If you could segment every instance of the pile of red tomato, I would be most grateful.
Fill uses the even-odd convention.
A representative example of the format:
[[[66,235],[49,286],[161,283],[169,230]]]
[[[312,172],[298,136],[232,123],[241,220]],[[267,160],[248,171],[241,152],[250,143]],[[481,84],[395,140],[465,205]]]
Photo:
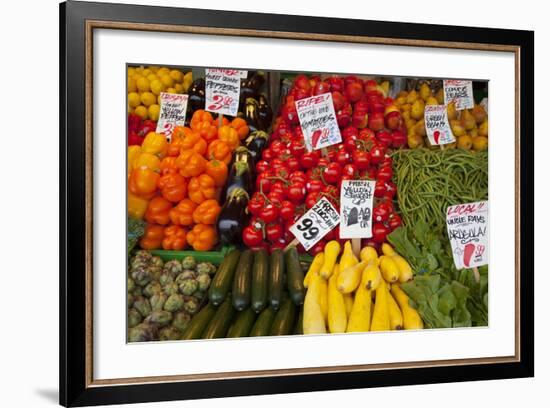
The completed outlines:
[[[275,121],[269,144],[256,164],[256,182],[255,191],[249,201],[248,210],[251,215],[250,221],[243,231],[243,243],[252,248],[265,248],[271,250],[284,247],[295,238],[289,230],[296,220],[324,196],[339,210],[340,187],[342,180],[370,179],[376,181],[374,197],[372,237],[363,243],[377,247],[386,240],[386,235],[401,224],[401,219],[395,211],[393,201],[397,191],[393,181],[391,150],[404,147],[407,141],[405,125],[398,108],[394,104],[393,99],[386,96],[387,88],[373,80],[364,81],[354,76],[332,76],[323,80],[318,76],[298,75]],[[307,151],[296,111],[295,100],[331,92],[337,120],[342,136],[342,143],[321,150]],[[340,239],[338,226],[308,251],[312,256],[323,250],[326,242],[333,239]]]

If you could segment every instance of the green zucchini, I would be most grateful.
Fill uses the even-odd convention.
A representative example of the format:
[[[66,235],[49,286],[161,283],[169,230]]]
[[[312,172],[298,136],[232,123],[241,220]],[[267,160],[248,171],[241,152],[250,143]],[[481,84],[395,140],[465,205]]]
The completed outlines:
[[[294,334],[297,335],[302,335],[303,333],[303,307],[299,307],[299,312],[298,317],[296,320],[296,322],[294,330]]]
[[[200,339],[202,334],[206,327],[213,317],[217,309],[216,307],[209,303],[201,309],[192,319],[189,323],[184,332],[181,338],[185,340],[192,339]]]
[[[278,310],[281,305],[282,299],[284,275],[285,271],[284,252],[280,249],[275,249],[271,254],[270,258],[269,299],[270,304],[273,309]]]
[[[287,335],[291,334],[294,328],[295,317],[296,313],[296,307],[293,302],[291,298],[286,298],[282,304],[281,307],[276,314],[271,327],[270,331],[270,335],[277,336],[283,335]]]
[[[232,293],[233,305],[236,310],[241,311],[249,307],[250,299],[252,272],[252,266],[254,258],[254,254],[252,250],[248,249],[241,254],[235,273],[233,281]]]
[[[247,337],[249,334],[253,326],[257,316],[255,312],[251,308],[247,308],[237,314],[237,317],[231,328],[229,330],[226,337],[228,338],[243,337]]]
[[[225,336],[228,330],[235,312],[234,311],[230,297],[228,297],[218,308],[215,314],[202,334],[202,339],[208,339],[221,338]]]
[[[298,253],[295,247],[292,247],[285,252],[285,260],[287,276],[287,284],[290,297],[295,305],[299,306],[303,304],[305,295],[305,289],[303,285],[304,274],[299,261]]]
[[[270,332],[271,326],[275,315],[275,311],[270,308],[265,308],[260,314],[256,320],[250,332],[249,336],[251,337],[264,336],[268,336]]]
[[[225,255],[225,256],[214,277],[209,288],[208,296],[211,303],[216,306],[220,305],[226,297],[232,283],[236,268],[240,255],[240,251],[235,249]]]
[[[269,271],[269,256],[265,248],[254,252],[254,260],[252,272],[251,301],[251,307],[255,312],[260,313],[265,307],[267,302]]]

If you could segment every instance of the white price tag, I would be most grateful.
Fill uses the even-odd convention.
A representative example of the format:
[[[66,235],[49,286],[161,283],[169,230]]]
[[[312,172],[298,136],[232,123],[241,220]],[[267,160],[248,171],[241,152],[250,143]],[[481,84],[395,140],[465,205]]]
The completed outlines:
[[[239,70],[239,77],[242,79],[246,79],[248,75],[248,71],[244,70]]]
[[[160,112],[159,119],[157,123],[156,133],[164,134],[169,140],[173,131],[176,126],[184,126],[185,123],[188,99],[188,95],[184,94],[175,94],[160,92]]]
[[[484,108],[486,113],[488,114],[489,110],[488,103],[488,97],[487,99],[486,97],[481,100],[480,105]]]
[[[216,113],[232,116],[236,116],[238,112],[240,94],[241,74],[242,71],[225,69],[205,69],[205,110]]]
[[[448,235],[451,245],[455,265],[457,269],[477,267],[488,264],[488,235],[489,231],[488,204],[487,200],[478,202],[462,204],[448,207],[447,212],[446,219]]]
[[[319,241],[331,230],[339,224],[340,218],[338,213],[332,205],[326,198],[322,198],[293,225],[291,226],[290,230],[307,251]]]
[[[320,95],[302,99],[295,102],[298,116],[304,137],[305,145],[308,151],[317,150],[335,144],[341,143],[342,139],[336,117],[331,93],[326,93]]]
[[[472,81],[462,80],[444,80],[443,83],[444,90],[444,94],[445,106],[452,102],[455,104],[456,110],[470,109],[474,107],[474,103]]]
[[[373,199],[374,191],[376,182],[369,180],[342,180],[340,199],[340,238],[368,238],[372,237],[372,221]]]
[[[448,121],[447,108],[445,105],[427,105],[424,112],[425,126],[427,135],[432,145],[442,145],[452,143],[456,140],[453,134]]]

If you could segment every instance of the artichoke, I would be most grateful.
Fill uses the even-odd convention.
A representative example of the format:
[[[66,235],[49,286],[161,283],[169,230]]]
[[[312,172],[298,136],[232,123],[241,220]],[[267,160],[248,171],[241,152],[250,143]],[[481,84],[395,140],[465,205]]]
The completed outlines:
[[[131,328],[137,326],[142,321],[142,317],[140,313],[135,309],[134,308],[130,308],[129,310],[128,308],[128,317],[127,315],[128,321],[127,319],[128,324],[128,328]]]
[[[153,280],[157,280],[158,281],[163,272],[163,268],[155,265],[152,265],[148,267],[148,268]]]
[[[183,269],[194,270],[196,267],[196,261],[192,256],[188,256],[184,258],[181,263]]]
[[[176,327],[170,326],[169,326],[162,328],[159,332],[159,340],[162,341],[178,340],[181,338],[182,334]]]
[[[197,265],[197,273],[200,274],[209,274],[210,272],[210,268],[209,263],[205,262],[202,262]]]
[[[164,263],[160,257],[156,256],[152,256],[150,260],[150,265],[153,266],[159,267],[162,269],[164,265]]]
[[[131,295],[136,296],[141,296],[143,295],[143,291],[141,287],[139,286],[135,286],[134,290],[132,291]]]
[[[179,294],[173,294],[169,296],[164,305],[164,310],[171,312],[175,312],[180,310],[183,307],[184,301],[183,297]]]
[[[162,291],[162,287],[158,281],[151,281],[143,290],[144,297],[145,296],[149,298],[153,296],[154,294],[159,293]]]
[[[183,270],[181,263],[177,260],[170,260],[164,264],[163,272],[170,275],[174,278],[180,274]]]
[[[152,276],[148,267],[141,266],[137,268],[132,270],[131,275],[137,285],[141,286],[145,286],[152,280]]]
[[[151,312],[151,307],[150,303],[148,299],[143,297],[144,296],[137,296],[133,304],[133,306],[143,317],[147,317]]]
[[[147,250],[139,250],[135,252],[134,259],[143,259],[147,262],[149,262],[152,257],[151,253]]]
[[[134,290],[135,286],[135,283],[133,279],[129,277],[128,276],[127,283],[127,292],[130,293]]]
[[[128,308],[132,307],[133,304],[135,300],[135,296],[133,294],[129,293],[127,295],[127,306]]]
[[[184,281],[179,285],[179,289],[182,294],[189,296],[193,294],[197,290],[199,286],[197,280],[196,280],[189,279]]]
[[[190,314],[193,315],[198,311],[200,304],[200,302],[195,298],[191,296],[185,296],[184,299],[184,303],[183,307],[184,311],[185,311]]]
[[[141,342],[150,341],[154,340],[158,338],[158,326],[154,324],[146,323],[142,323],[128,330],[128,342]]]
[[[159,311],[157,311],[159,310],[151,312],[151,313],[145,320],[145,322],[150,323],[154,323],[158,325],[159,327],[163,327],[167,325],[171,322],[172,318],[172,313],[163,310]]]
[[[130,263],[130,266],[132,270],[141,267],[148,266],[152,257],[152,256],[149,252],[144,250],[136,251],[136,255],[132,259]]]
[[[200,291],[204,292],[209,288],[211,281],[211,277],[207,274],[202,274],[198,276],[196,280],[198,284],[198,288]]]
[[[195,279],[197,275],[196,274],[194,271],[190,270],[185,270],[175,278],[175,283],[179,285],[183,283],[183,282],[187,280],[191,280]]]
[[[191,320],[191,315],[184,311],[181,311],[174,314],[172,324],[175,327],[183,333]]]
[[[169,283],[163,287],[164,293],[169,296],[171,295],[179,292],[179,286],[175,283]]]
[[[159,282],[163,287],[174,282],[174,278],[168,273],[164,272],[159,278]]]
[[[167,299],[167,295],[165,293],[161,292],[159,293],[155,293],[149,300],[153,311],[156,310],[163,310],[165,303]]]

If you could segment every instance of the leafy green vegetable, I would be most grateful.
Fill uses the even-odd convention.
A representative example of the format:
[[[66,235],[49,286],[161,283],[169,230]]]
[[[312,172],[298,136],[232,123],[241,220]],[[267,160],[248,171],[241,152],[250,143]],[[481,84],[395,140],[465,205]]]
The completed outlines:
[[[419,220],[412,229],[404,225],[398,228],[388,235],[388,240],[399,254],[408,260],[415,273],[414,280],[401,284],[402,288],[407,294],[428,328],[438,328],[484,326],[488,325],[488,270],[486,266],[479,268],[480,276],[480,283],[476,282],[473,271],[469,269],[457,270],[454,265],[449,242],[443,231],[432,228],[426,222]]]
[[[128,256],[135,246],[140,237],[144,234],[145,222],[128,216],[127,238],[127,242]]]

